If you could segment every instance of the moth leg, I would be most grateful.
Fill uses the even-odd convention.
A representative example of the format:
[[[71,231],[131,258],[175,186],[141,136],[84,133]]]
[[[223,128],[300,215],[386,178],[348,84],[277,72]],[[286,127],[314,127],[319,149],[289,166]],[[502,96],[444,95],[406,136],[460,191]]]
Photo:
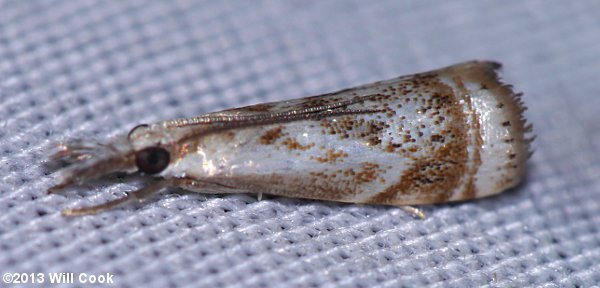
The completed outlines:
[[[257,200],[260,201],[262,200],[263,194],[262,192],[258,192],[257,195]]]
[[[172,187],[178,187],[189,191],[196,192],[204,194],[234,194],[247,193],[251,192],[246,189],[230,186],[205,180],[201,180],[186,178],[173,178],[169,180]]]
[[[132,192],[129,192],[124,196],[108,202],[92,206],[79,208],[69,209],[63,210],[62,214],[66,216],[74,216],[94,214],[116,208],[124,205],[131,202],[136,201],[139,203],[141,203],[150,198],[161,190],[169,185],[169,181],[164,180],[156,182]]]
[[[426,214],[420,209],[412,206],[401,206],[399,207],[412,216],[416,218],[424,219],[426,218]]]

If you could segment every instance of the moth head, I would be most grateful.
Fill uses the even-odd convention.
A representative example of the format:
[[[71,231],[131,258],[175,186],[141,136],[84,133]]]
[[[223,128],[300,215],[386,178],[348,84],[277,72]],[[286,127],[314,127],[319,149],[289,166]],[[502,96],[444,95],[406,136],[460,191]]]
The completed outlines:
[[[143,124],[137,126],[130,131],[127,138],[132,148],[136,167],[139,172],[149,175],[156,175],[163,171],[169,166],[171,158],[171,153],[169,147],[172,140],[168,138],[169,134],[163,132],[160,127]]]
[[[167,169],[173,158],[171,154],[176,141],[172,139],[174,133],[166,133],[163,128],[158,125],[139,125],[132,129],[128,135],[120,135],[105,143],[92,141],[76,140],[60,145],[51,158],[53,160],[62,160],[70,164],[59,171],[59,182],[48,191],[55,192],[67,186],[83,184],[87,181],[118,172],[123,172],[128,174],[137,173],[144,175],[160,176],[160,173]]]

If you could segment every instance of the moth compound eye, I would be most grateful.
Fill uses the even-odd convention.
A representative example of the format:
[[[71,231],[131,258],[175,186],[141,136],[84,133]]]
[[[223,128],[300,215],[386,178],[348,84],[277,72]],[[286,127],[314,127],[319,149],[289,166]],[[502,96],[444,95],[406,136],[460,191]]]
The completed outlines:
[[[136,163],[139,170],[140,171],[150,175],[158,173],[162,171],[168,166],[170,161],[170,157],[169,152],[162,148],[158,147],[150,147],[139,151],[135,153]]]

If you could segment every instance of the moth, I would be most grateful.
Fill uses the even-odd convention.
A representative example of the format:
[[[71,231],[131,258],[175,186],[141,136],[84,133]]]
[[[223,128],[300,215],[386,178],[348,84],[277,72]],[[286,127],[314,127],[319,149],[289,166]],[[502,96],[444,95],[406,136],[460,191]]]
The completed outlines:
[[[501,64],[489,61],[471,61],[432,71],[400,77],[317,96],[279,102],[266,103],[211,113],[192,118],[171,120],[135,127],[128,134],[116,137],[106,143],[78,140],[59,145],[52,159],[71,163],[57,173],[58,184],[49,189],[50,193],[116,172],[137,173],[154,179],[149,184],[118,199],[95,206],[64,210],[65,215],[89,214],[104,211],[134,201],[144,201],[165,188],[176,187],[202,193],[262,193],[290,197],[354,203],[383,204],[401,206],[467,200],[494,195],[517,185],[525,175],[526,161],[530,156],[531,126],[523,117],[524,106],[518,94],[500,81],[497,72]]]

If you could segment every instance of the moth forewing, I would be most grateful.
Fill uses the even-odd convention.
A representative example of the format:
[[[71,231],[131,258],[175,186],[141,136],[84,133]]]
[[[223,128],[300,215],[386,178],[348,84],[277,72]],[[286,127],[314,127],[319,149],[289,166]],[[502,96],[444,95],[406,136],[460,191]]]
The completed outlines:
[[[501,66],[495,62],[473,61],[429,72],[395,78],[319,96],[250,106],[213,113],[193,118],[165,121],[134,131],[127,137],[140,171],[158,171],[154,176],[166,184],[204,193],[230,193],[251,192],[293,197],[355,203],[367,203],[401,205],[426,204],[477,198],[498,193],[519,183],[524,174],[525,162],[529,155],[530,126],[526,126],[522,113],[524,109],[519,94],[513,93],[510,87],[501,83],[495,71]],[[153,165],[152,160],[163,163],[165,158],[148,152],[167,153],[168,163],[165,167]]]

